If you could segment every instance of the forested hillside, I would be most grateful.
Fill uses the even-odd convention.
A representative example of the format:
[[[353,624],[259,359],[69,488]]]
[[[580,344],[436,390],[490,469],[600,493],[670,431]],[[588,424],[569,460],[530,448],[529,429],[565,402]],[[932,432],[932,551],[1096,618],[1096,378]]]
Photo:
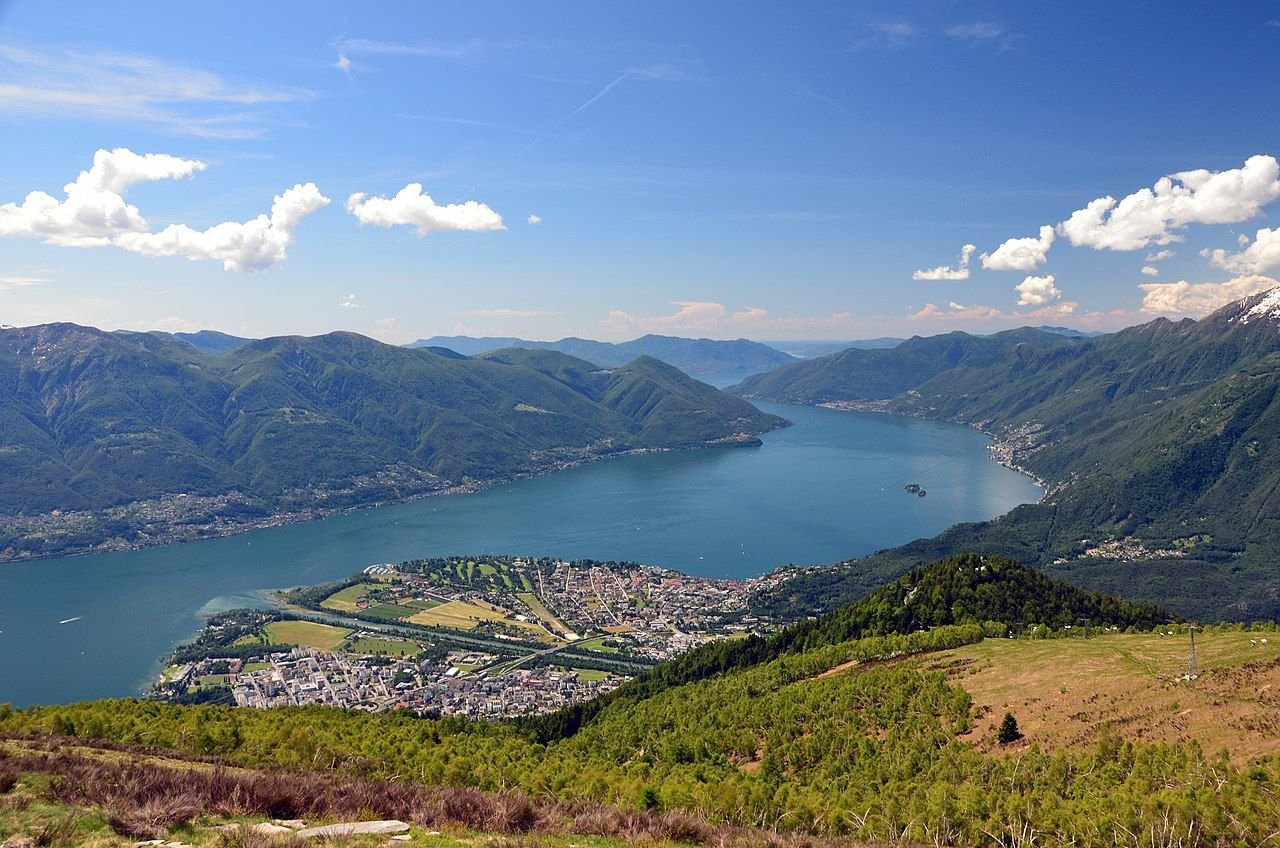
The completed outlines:
[[[218,356],[203,355],[183,341],[148,333],[109,333],[68,323],[0,331],[0,471],[8,482],[0,491],[0,547],[5,557],[60,552],[118,537],[126,542],[161,536],[183,523],[233,522],[247,517],[372,502],[551,469],[573,462],[630,450],[742,443],[783,422],[651,358],[608,371],[554,352],[539,352],[536,364],[498,357],[474,359],[391,346],[350,333],[254,340]],[[33,520],[51,511],[86,513],[77,523]],[[129,504],[157,501],[142,517],[129,512]]]
[[[1005,457],[1050,483],[1050,492],[1041,504],[1021,507],[994,521],[959,526],[934,539],[919,541],[805,578],[761,603],[775,614],[831,609],[918,565],[956,550],[977,550],[1016,558],[1085,585],[1159,603],[1186,615],[1210,619],[1267,618],[1280,614],[1280,495],[1280,322],[1270,295],[1258,295],[1197,322],[1159,320],[1100,338],[1049,347],[1015,344],[989,361],[958,364],[883,402],[888,411],[973,423],[996,434]],[[841,399],[841,390],[833,386],[826,399]]]
[[[950,625],[1008,622],[1011,627],[1039,624],[1060,628],[1088,617],[1097,626],[1147,629],[1172,619],[1171,614],[1157,607],[1083,590],[1011,560],[968,553],[943,558],[900,578],[859,599],[821,617],[800,621],[769,637],[751,636],[743,639],[714,641],[640,675],[604,697],[551,714],[522,720],[521,724],[543,740],[572,736],[604,711],[647,699],[670,688],[706,679],[727,671],[759,665],[788,655],[866,637],[911,633]],[[791,580],[778,590],[786,592]]]
[[[1051,633],[1065,649],[1137,638],[1118,634],[1093,639],[1070,638],[1062,623],[1087,614],[1098,628],[1142,629],[1162,611],[1072,589],[1012,563],[971,555],[948,560],[911,575],[837,615],[799,625],[743,650],[722,642],[719,668],[711,650],[666,667],[666,684],[612,699],[568,734],[534,736],[536,723],[494,724],[309,709],[252,710],[121,701],[0,712],[0,736],[21,737],[71,736],[220,757],[245,767],[284,766],[358,777],[519,792],[564,803],[593,802],[686,813],[699,820],[810,833],[834,839],[913,844],[1089,846],[1171,845],[1188,833],[1185,845],[1261,844],[1279,827],[1277,761],[1263,757],[1241,765],[1201,750],[1193,735],[1175,746],[1142,742],[1139,727],[1120,724],[1086,749],[1050,748],[974,735],[980,717],[964,687],[965,672],[935,667],[934,659],[993,638],[1011,650],[1047,643],[1028,636]],[[1227,681],[1248,658],[1223,667],[1208,662],[1199,681],[1153,680],[1151,686],[1179,687],[1205,709],[1239,710],[1241,705],[1214,707],[1198,693]],[[998,614],[1028,616],[1026,637],[1009,640],[1010,627],[985,617]],[[1056,694],[1068,711],[1103,708],[1093,701],[1072,708],[1072,692]],[[1131,661],[1120,669],[1146,680],[1153,670]]]
[[[958,368],[979,368],[993,364],[1015,350],[1054,349],[1071,345],[1078,340],[1063,335],[1031,328],[1022,328],[985,336],[976,336],[960,331],[929,337],[913,337],[892,348],[872,349],[851,348],[817,358],[786,365],[770,372],[750,377],[729,390],[742,396],[790,403],[873,402],[891,399],[937,376]]]

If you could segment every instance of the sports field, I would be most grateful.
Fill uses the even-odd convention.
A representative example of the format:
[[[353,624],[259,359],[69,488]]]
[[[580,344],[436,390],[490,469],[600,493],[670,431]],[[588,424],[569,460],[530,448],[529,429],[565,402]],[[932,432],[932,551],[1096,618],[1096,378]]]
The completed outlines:
[[[351,642],[343,647],[343,652],[356,655],[375,654],[398,657],[413,656],[422,651],[422,644],[408,641],[365,636]]]

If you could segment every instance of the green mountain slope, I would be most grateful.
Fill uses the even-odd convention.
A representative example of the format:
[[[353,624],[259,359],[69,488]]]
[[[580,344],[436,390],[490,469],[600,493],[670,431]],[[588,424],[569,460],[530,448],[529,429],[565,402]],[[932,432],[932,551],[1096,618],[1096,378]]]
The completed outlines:
[[[943,626],[1005,622],[1011,626],[1042,624],[1058,629],[1087,618],[1095,627],[1150,628],[1173,618],[1169,612],[1149,604],[1135,603],[1072,586],[1012,560],[969,553],[939,559],[821,617],[798,622],[771,636],[712,642],[650,670],[603,697],[552,714],[525,719],[520,723],[543,741],[571,736],[605,712],[643,701],[663,691],[733,670],[756,666],[790,655],[866,637],[911,633]],[[791,580],[778,590],[786,593]]]
[[[1270,617],[1280,613],[1280,574],[1274,565],[1280,552],[1280,329],[1272,311],[1249,317],[1267,295],[1261,295],[1226,308],[1198,322],[1158,320],[1097,339],[1046,349],[1015,346],[990,363],[954,367],[885,403],[890,411],[974,423],[997,434],[1010,460],[1047,481],[1051,488],[1043,503],[1021,507],[995,521],[956,527],[941,535],[803,578],[786,598],[776,595],[761,600],[771,612],[829,609],[866,592],[886,579],[953,550],[973,549],[1018,558],[1085,585],[1162,603],[1186,615],[1215,619]]]
[[[202,330],[194,333],[188,332],[166,333],[159,331],[152,331],[155,335],[166,336],[188,343],[202,354],[217,356],[238,348],[255,340],[210,330]]]
[[[1011,351],[1061,348],[1071,346],[1076,340],[1060,334],[1022,327],[986,337],[957,332],[931,337],[914,337],[892,348],[870,349],[852,348],[818,358],[785,365],[771,372],[750,377],[731,389],[735,394],[782,402],[805,403],[884,401],[912,389],[939,375],[958,368],[978,368],[990,365]]]
[[[557,465],[628,450],[741,443],[784,422],[652,359],[607,371],[550,351],[527,363],[499,357],[472,359],[386,345],[351,333],[255,340],[217,357],[204,356],[183,342],[157,335],[107,333],[71,324],[0,331],[0,472],[10,484],[0,488],[0,517],[73,510],[98,512],[143,501],[188,496],[214,499],[211,508],[231,517],[353,504],[403,497],[461,484],[547,470]],[[40,523],[10,524],[0,546],[10,556],[53,552],[60,542],[41,533]],[[126,513],[97,528],[98,539],[139,529]],[[92,528],[73,539],[76,545],[92,544]]]

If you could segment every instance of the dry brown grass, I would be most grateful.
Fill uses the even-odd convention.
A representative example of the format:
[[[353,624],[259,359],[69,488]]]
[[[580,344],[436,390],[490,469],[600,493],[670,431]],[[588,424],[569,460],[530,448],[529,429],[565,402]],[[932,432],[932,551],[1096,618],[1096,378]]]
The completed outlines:
[[[38,774],[52,777],[44,794],[49,801],[79,809],[105,809],[111,828],[121,835],[142,839],[164,838],[175,827],[200,816],[336,821],[397,819],[432,829],[464,830],[512,837],[512,844],[532,846],[539,835],[597,835],[631,843],[700,845],[716,848],[824,848],[829,844],[803,833],[786,834],[714,824],[678,811],[644,811],[584,803],[567,803],[510,792],[492,793],[460,787],[431,787],[411,783],[361,780],[341,773],[282,770],[254,771],[215,764],[183,761],[170,753],[116,745],[99,748],[82,742],[56,739],[24,740],[0,746],[0,770],[7,774]],[[223,835],[224,848],[274,848],[280,841],[244,830]]]
[[[1025,738],[1015,749],[1037,743],[1044,750],[1093,748],[1104,732],[1115,732],[1128,739],[1169,743],[1197,742],[1210,754],[1226,748],[1237,765],[1280,750],[1280,635],[1228,631],[1197,636],[1199,676],[1194,682],[1181,679],[1187,670],[1187,636],[1109,634],[1095,638],[1034,641],[991,640],[936,654],[923,661],[924,667],[940,669],[972,695],[979,716],[968,738],[982,750],[995,751],[995,730],[1006,712],[1013,712]]]

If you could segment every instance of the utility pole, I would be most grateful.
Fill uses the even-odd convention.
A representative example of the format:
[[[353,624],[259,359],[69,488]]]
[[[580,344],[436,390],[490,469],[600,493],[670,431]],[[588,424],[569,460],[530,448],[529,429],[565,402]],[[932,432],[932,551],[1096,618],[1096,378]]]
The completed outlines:
[[[1186,679],[1191,680],[1196,679],[1198,675],[1195,636],[1196,625],[1189,625],[1190,645],[1188,659],[1188,669]]]

